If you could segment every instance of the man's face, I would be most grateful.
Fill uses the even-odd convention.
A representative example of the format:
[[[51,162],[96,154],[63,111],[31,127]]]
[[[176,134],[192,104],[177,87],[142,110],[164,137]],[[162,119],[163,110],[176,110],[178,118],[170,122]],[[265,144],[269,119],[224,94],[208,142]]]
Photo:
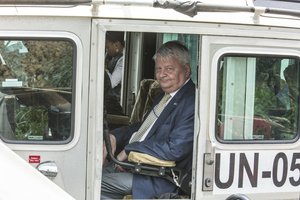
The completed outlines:
[[[188,65],[182,66],[178,59],[170,57],[171,58],[165,58],[157,57],[156,60],[156,64],[155,68],[156,78],[158,81],[163,91],[167,93],[171,93],[177,90],[184,85],[185,81],[189,78],[190,73],[190,69]]]
[[[116,54],[116,47],[115,43],[112,42],[108,40],[107,39],[105,47],[108,54],[108,55],[113,56]]]

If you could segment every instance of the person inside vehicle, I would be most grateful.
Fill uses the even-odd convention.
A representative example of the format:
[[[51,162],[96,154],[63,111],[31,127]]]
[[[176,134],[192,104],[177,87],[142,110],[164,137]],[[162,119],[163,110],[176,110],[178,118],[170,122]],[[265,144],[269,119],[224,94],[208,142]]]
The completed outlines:
[[[104,103],[106,111],[109,114],[119,115],[123,115],[123,111],[122,107],[120,103],[121,90],[122,76],[124,66],[123,57],[123,51],[125,43],[124,40],[124,32],[107,32],[106,35],[106,45],[105,43],[106,51],[105,65],[104,84],[105,85],[104,92]]]
[[[190,55],[186,46],[178,41],[169,41],[161,46],[153,57],[155,62],[155,75],[163,91],[163,93],[156,100],[152,109],[143,122],[134,124],[111,131],[110,136],[113,152],[116,148],[121,149],[120,153],[116,152],[117,159],[121,161],[126,161],[130,152],[138,152],[147,154],[159,159],[169,161],[175,161],[178,168],[189,170],[192,166],[192,158],[194,130],[195,92],[195,86],[190,78],[191,74],[190,63]],[[112,164],[104,167],[102,175],[101,199],[121,199],[127,195],[132,195],[133,199],[148,199],[157,197],[162,194],[173,193],[180,192],[176,185],[163,178],[134,174],[127,172],[120,167]],[[104,148],[104,159],[107,155],[106,148]]]
[[[299,93],[298,81],[297,77],[298,73],[297,66],[296,64],[291,64],[287,66],[287,67],[284,71],[284,76],[288,86],[288,90],[289,96],[293,104],[298,103]]]
[[[108,76],[109,76],[113,93],[120,102],[122,76],[124,65],[123,57],[123,52],[125,45],[124,37],[124,33],[122,32],[107,32],[106,35],[106,66],[106,71]]]
[[[287,67],[284,71],[284,75],[286,82],[288,86],[288,92],[287,94],[290,100],[290,104],[289,105],[290,109],[286,112],[284,116],[288,121],[290,123],[285,124],[285,127],[289,127],[293,134],[292,137],[294,137],[297,133],[298,114],[299,104],[299,68],[298,70],[299,65],[295,64],[291,64],[287,66]]]

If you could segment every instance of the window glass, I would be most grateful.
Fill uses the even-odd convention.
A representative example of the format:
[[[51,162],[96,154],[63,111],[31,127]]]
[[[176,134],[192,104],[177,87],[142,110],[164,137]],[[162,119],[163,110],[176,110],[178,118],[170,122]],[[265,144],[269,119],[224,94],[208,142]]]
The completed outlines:
[[[72,42],[65,40],[35,40],[31,39],[17,40],[6,40],[0,40],[0,81],[1,85],[0,98],[0,108],[1,118],[0,135],[3,140],[10,141],[58,141],[67,140],[71,134],[72,81],[74,47]]]
[[[219,60],[218,85],[217,126],[217,135],[220,139],[229,141],[238,140],[291,140],[296,137],[298,130],[298,109],[299,103],[298,99],[299,89],[299,58],[291,57],[265,56],[254,56],[226,55]]]

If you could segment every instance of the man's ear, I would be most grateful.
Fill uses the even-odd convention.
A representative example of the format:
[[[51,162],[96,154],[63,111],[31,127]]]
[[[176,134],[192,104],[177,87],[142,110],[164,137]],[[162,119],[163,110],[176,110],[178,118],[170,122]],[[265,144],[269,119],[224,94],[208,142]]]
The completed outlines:
[[[190,77],[191,73],[191,69],[189,64],[185,64],[184,69],[185,67],[185,74],[187,78]]]

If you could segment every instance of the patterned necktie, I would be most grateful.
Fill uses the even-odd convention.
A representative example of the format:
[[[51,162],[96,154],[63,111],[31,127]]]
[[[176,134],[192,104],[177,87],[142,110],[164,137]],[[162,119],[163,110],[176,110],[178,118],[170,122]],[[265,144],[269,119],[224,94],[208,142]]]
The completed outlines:
[[[154,122],[159,116],[163,110],[165,106],[167,101],[168,101],[171,96],[171,95],[166,93],[159,103],[153,108],[141,126],[138,131],[134,133],[130,141],[130,143],[135,142],[140,140],[148,129]]]

